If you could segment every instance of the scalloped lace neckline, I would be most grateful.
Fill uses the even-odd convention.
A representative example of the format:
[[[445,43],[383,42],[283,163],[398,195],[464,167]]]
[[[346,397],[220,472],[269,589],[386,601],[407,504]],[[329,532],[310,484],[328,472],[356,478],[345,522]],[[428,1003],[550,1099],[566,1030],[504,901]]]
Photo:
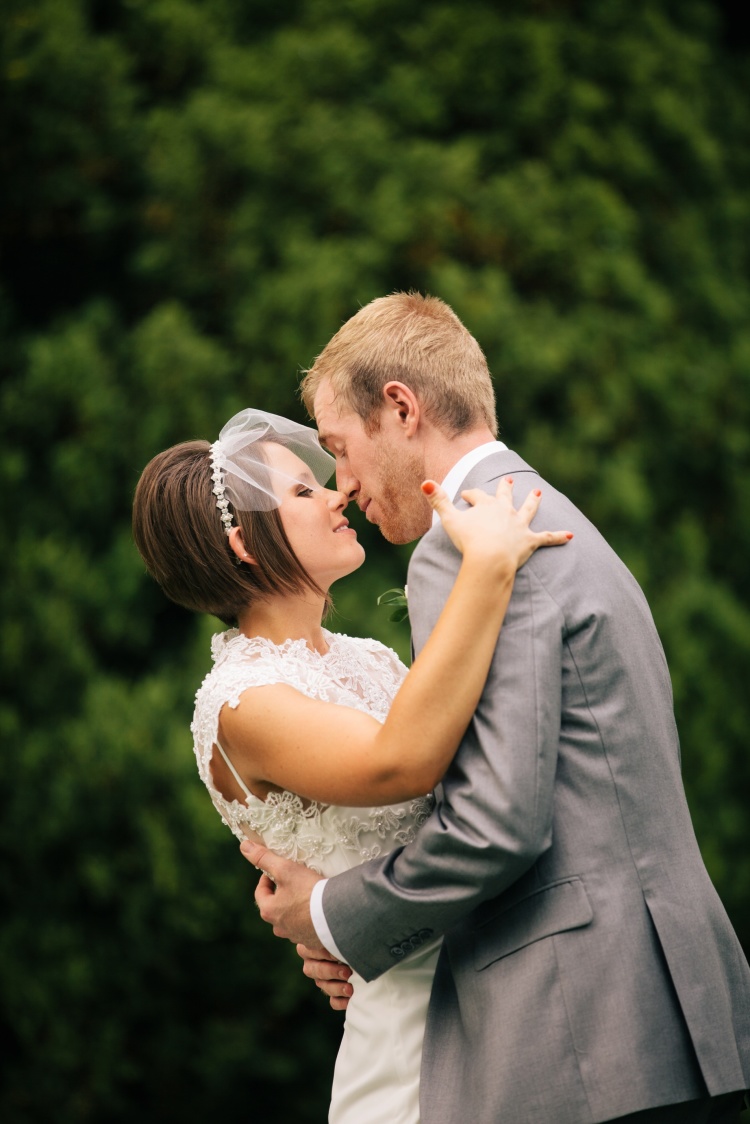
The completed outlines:
[[[302,638],[289,638],[278,644],[266,637],[260,636],[249,636],[243,633],[239,629],[233,628],[214,636],[212,643],[212,655],[215,661],[232,645],[247,647],[261,651],[272,651],[283,655],[291,652],[304,653],[314,659],[325,660],[333,653],[340,636],[325,629],[322,630],[328,649],[325,653],[321,653],[309,647],[306,640]]]

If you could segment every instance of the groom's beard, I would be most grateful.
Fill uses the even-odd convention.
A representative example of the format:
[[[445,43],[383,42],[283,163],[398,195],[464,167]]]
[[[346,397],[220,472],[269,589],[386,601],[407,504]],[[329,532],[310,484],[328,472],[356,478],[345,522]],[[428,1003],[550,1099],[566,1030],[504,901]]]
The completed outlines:
[[[384,445],[381,450],[381,463],[377,503],[381,515],[379,527],[382,534],[390,543],[401,544],[410,542],[424,535],[431,525],[432,509],[421,492],[420,486],[425,477],[424,459],[415,454],[394,456],[393,450]]]

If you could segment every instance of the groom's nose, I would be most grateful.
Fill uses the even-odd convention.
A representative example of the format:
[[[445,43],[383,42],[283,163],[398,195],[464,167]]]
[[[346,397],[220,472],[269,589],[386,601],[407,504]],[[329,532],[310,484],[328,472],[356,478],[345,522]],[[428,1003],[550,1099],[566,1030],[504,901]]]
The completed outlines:
[[[337,466],[336,475],[337,488],[346,495],[348,501],[355,501],[359,493],[360,489],[359,481],[354,477],[349,469],[342,466]]]

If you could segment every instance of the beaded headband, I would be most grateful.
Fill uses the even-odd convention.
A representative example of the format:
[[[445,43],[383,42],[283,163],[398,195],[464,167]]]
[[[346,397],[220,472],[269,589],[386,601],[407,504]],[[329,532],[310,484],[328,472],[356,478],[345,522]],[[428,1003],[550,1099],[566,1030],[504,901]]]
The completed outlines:
[[[221,466],[222,454],[221,442],[217,441],[210,446],[210,457],[213,485],[212,491],[216,499],[216,505],[221,514],[221,519],[226,536],[230,534],[233,524],[232,514],[229,510],[229,502],[225,494],[224,474]]]

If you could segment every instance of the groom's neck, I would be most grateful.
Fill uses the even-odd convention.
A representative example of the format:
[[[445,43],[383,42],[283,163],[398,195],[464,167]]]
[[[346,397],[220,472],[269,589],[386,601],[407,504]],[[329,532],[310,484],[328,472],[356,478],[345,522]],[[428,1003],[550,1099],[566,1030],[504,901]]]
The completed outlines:
[[[478,447],[496,439],[488,427],[483,425],[474,429],[454,435],[448,435],[436,429],[431,432],[429,440],[425,442],[425,469],[427,478],[441,482],[451,469],[468,453]]]

